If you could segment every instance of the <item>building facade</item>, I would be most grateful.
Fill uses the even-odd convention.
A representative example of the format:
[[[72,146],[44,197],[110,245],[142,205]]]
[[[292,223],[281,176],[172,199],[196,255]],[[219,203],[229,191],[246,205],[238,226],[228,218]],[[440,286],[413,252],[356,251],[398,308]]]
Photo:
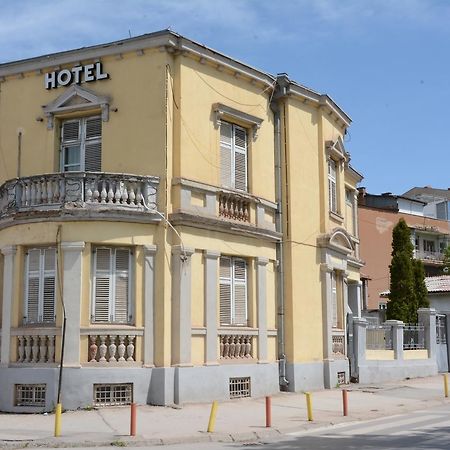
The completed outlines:
[[[1,201],[0,231],[2,296],[1,300],[0,409],[7,411],[36,411],[53,408],[56,401],[64,321],[65,333],[62,402],[65,408],[135,402],[159,405],[270,394],[282,389],[299,390],[309,386],[332,386],[348,378],[346,315],[350,311],[358,315],[360,300],[356,183],[362,178],[350,165],[343,141],[350,119],[330,98],[296,84],[286,76],[272,77],[167,30],[117,42],[0,65],[0,101]]]
[[[359,198],[359,222],[361,241],[361,256],[365,263],[364,274],[368,276],[367,296],[365,300],[364,309],[371,311],[382,310],[386,308],[387,298],[381,294],[389,290],[390,280],[389,270],[392,248],[392,229],[402,217],[411,230],[411,240],[414,246],[414,257],[423,261],[426,276],[436,276],[442,273],[444,252],[450,242],[450,227],[448,221],[425,212],[432,210],[425,201],[403,196],[396,196],[389,193],[378,195],[369,194],[361,187]]]

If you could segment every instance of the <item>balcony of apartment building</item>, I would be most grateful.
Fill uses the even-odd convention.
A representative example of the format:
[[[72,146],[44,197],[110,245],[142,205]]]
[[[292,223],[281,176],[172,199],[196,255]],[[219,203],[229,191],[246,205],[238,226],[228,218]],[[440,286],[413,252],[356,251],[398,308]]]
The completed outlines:
[[[449,233],[445,233],[438,230],[437,229],[433,230],[430,228],[425,231],[416,229],[411,232],[414,240],[414,257],[421,260],[425,266],[441,266],[443,263],[445,250],[450,244],[450,237]]]
[[[131,174],[78,171],[70,172],[52,173],[21,177],[6,181],[0,187],[0,220],[4,225],[9,222],[20,223],[29,219],[64,218],[82,219],[109,217],[120,218],[121,215],[128,220],[159,220],[156,214],[156,209],[159,178],[154,176],[139,176]]]

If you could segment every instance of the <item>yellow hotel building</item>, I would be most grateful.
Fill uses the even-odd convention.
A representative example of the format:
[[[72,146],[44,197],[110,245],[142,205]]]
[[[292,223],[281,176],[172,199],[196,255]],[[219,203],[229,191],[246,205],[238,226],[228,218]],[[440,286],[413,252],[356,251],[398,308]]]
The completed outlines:
[[[0,65],[0,275],[1,285],[0,410],[17,412],[51,410],[56,403],[62,347],[63,351],[62,402],[67,409],[97,405],[125,404],[132,401],[159,405],[270,394],[279,391],[330,387],[350,381],[347,316],[360,314],[360,287],[355,188],[361,177],[351,166],[343,142],[350,119],[327,95],[319,94],[289,79],[285,74],[273,77],[168,30],[119,41]]]

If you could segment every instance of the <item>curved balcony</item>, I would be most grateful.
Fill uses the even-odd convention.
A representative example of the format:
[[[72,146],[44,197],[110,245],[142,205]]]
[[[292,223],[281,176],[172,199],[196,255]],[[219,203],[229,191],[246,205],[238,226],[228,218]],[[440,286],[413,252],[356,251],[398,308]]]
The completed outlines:
[[[47,174],[18,178],[7,181],[0,188],[0,220],[4,221],[9,218],[16,220],[60,216],[69,216],[116,218],[121,214],[129,218],[137,216],[148,221],[160,220],[156,213],[159,178],[152,176],[143,176],[98,172],[67,172],[61,173]]]

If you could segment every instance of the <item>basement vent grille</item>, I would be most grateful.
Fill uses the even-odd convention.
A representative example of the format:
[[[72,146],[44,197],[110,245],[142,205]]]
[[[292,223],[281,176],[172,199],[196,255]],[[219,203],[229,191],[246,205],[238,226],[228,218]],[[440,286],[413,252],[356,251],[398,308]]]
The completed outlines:
[[[95,406],[113,406],[128,405],[132,403],[133,399],[133,383],[114,383],[112,384],[94,384],[94,397],[93,402]]]
[[[229,378],[229,385],[230,399],[238,398],[251,397],[251,377],[240,377],[238,378]]]
[[[337,372],[337,383],[338,385],[342,385],[346,384],[346,379],[345,372]]]
[[[45,407],[46,401],[46,384],[15,384],[15,406],[24,406],[41,407]]]

